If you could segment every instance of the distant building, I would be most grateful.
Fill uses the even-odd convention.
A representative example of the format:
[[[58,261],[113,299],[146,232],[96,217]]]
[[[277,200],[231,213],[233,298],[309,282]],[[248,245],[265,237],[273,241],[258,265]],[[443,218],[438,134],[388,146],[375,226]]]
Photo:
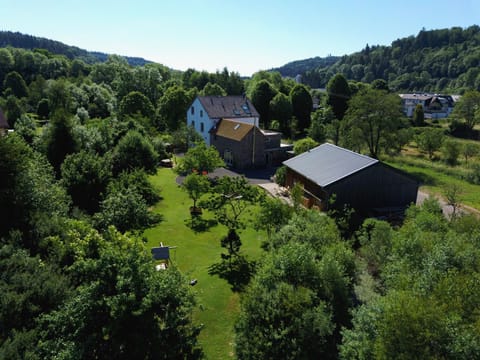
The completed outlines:
[[[404,113],[407,117],[412,117],[415,109],[418,104],[422,105],[424,112],[426,118],[446,118],[453,110],[455,101],[453,96],[449,95],[427,94],[418,94],[414,93],[412,94],[399,94],[402,100],[402,104]]]
[[[392,209],[403,209],[412,203],[416,202],[418,183],[408,175],[377,160],[331,144],[325,143],[309,151],[283,162],[287,169],[286,178],[286,186],[291,187],[297,183],[303,184],[304,192],[304,204],[308,207],[314,206],[327,210],[330,198],[335,195],[334,207],[339,208],[348,205],[360,213],[367,214],[373,211],[377,213],[386,212]]]
[[[208,145],[215,146],[227,165],[236,169],[257,168],[280,165],[287,157],[287,151],[292,149],[291,145],[281,145],[281,133],[273,131],[267,131],[259,128],[259,114],[249,99],[244,96],[198,96],[187,111],[187,124],[194,127]]]

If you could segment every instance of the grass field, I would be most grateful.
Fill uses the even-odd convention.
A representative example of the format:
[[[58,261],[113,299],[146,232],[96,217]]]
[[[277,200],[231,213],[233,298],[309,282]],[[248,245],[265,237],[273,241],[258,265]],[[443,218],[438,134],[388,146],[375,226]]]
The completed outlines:
[[[454,184],[458,186],[461,190],[460,199],[461,203],[474,208],[480,211],[480,186],[472,184],[464,180],[467,173],[470,171],[464,163],[460,162],[455,166],[450,166],[439,160],[432,161],[418,155],[418,152],[412,152],[412,149],[408,149],[407,153],[400,156],[384,158],[386,163],[402,170],[408,173],[419,180],[421,187],[420,189],[432,194],[443,196],[446,186]]]
[[[194,314],[195,323],[205,324],[199,339],[208,359],[224,359],[233,356],[233,342],[234,336],[233,325],[239,310],[239,295],[231,291],[229,284],[224,280],[208,274],[208,267],[219,260],[221,251],[220,238],[226,234],[226,228],[220,225],[211,228],[207,231],[202,233],[195,233],[184,223],[190,217],[189,208],[193,203],[175,182],[176,174],[170,169],[160,169],[155,176],[151,176],[152,183],[160,189],[160,193],[163,198],[155,207],[154,211],[160,213],[164,218],[156,227],[146,230],[144,234],[148,240],[148,246],[158,246],[161,241],[165,245],[178,247],[171,251],[171,257],[175,265],[190,279],[197,279],[199,283],[193,288],[197,296],[198,307]],[[246,229],[240,233],[242,244],[242,251],[251,259],[256,259],[260,257],[262,251],[260,247],[264,234],[258,233],[252,229]]]

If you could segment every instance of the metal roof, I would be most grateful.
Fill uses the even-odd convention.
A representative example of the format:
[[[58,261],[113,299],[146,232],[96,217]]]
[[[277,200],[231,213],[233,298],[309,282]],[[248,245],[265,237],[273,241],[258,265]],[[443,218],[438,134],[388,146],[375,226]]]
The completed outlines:
[[[255,117],[259,117],[259,114],[249,99],[244,96],[198,96],[198,98],[210,118],[234,118]]]
[[[378,160],[357,153],[328,143],[326,143],[288,160],[283,162],[283,164],[312,181],[321,186],[325,187],[361,170],[378,163]]]

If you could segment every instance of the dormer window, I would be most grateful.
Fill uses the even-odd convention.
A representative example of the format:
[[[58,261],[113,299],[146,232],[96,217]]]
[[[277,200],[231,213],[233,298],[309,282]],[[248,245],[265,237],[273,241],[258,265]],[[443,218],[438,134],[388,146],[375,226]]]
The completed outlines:
[[[200,117],[203,117],[203,110],[200,110]]]

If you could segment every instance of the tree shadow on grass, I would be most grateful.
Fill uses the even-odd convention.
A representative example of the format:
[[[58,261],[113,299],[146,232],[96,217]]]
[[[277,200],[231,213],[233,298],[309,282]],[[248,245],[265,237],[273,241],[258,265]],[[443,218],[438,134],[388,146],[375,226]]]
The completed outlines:
[[[238,255],[231,259],[231,261],[223,257],[222,253],[222,261],[211,265],[208,270],[209,275],[216,275],[225,280],[230,284],[232,291],[236,292],[240,292],[247,286],[255,272],[256,268],[256,261],[250,261],[244,256]]]
[[[436,178],[427,174],[420,172],[409,172],[409,174],[413,177],[420,183],[424,185],[428,185],[435,186],[438,182]]]
[[[213,227],[217,225],[217,221],[214,219],[205,219],[200,216],[191,216],[191,217],[185,220],[185,222],[186,226],[193,230],[195,233],[199,233],[208,231],[211,227]]]

